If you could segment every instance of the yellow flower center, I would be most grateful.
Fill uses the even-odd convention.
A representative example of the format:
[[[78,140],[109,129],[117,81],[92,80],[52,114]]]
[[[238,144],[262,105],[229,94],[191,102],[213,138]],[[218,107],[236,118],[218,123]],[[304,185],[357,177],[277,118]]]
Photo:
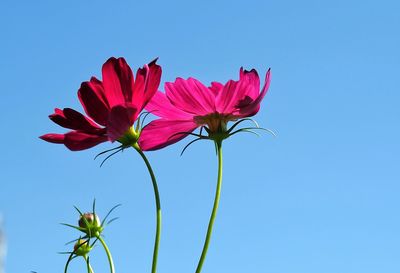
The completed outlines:
[[[118,143],[119,142],[124,146],[130,146],[134,145],[138,141],[140,134],[140,132],[136,131],[134,127],[132,126],[125,132],[123,136],[118,139]]]
[[[229,114],[221,114],[216,112],[205,116],[197,116],[193,119],[198,125],[203,126],[207,126],[209,135],[210,138],[216,140],[220,139],[221,140],[226,138],[227,137],[227,123],[230,121],[236,121],[237,119],[238,118],[233,115]]]

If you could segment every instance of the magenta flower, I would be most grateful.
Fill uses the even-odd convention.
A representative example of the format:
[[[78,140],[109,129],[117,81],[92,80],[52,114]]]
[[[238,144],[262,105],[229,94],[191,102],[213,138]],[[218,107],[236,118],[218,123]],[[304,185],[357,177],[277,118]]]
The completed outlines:
[[[144,150],[155,150],[160,149],[176,142],[191,134],[192,131],[199,127],[204,128],[208,133],[208,137],[196,134],[193,135],[217,141],[221,141],[233,134],[232,130],[237,124],[233,125],[228,131],[227,126],[228,121],[236,121],[250,117],[256,114],[259,110],[261,102],[268,90],[270,83],[270,69],[266,74],[264,85],[260,92],[260,80],[256,70],[247,71],[240,68],[240,76],[238,81],[230,80],[224,85],[218,82],[212,82],[211,86],[207,87],[197,80],[193,78],[186,79],[178,78],[172,83],[165,83],[165,94],[161,92],[157,92],[146,107],[147,110],[160,117],[144,127],[139,143],[140,147]]]
[[[64,134],[46,134],[40,137],[43,140],[54,143],[63,144],[71,150],[75,151],[87,149],[106,141],[118,141],[125,145],[131,145],[136,142],[140,134],[140,128],[133,128],[133,125],[137,119],[139,114],[151,99],[157,90],[159,85],[162,71],[161,67],[157,65],[155,60],[142,68],[138,69],[135,80],[130,67],[123,58],[117,58],[112,57],[106,61],[102,68],[102,82],[93,76],[90,81],[82,83],[78,92],[78,96],[81,103],[87,116],[69,108],[60,109],[56,108],[54,113],[48,117],[53,121],[63,127],[72,130]]]

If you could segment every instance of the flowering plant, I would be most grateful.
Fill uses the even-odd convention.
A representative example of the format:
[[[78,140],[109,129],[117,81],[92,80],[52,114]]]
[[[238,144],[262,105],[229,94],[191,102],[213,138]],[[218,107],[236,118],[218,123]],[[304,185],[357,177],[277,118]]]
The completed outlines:
[[[260,79],[255,69],[248,71],[240,68],[238,81],[230,80],[226,83],[214,82],[208,87],[193,78],[184,79],[180,78],[165,84],[165,93],[158,91],[162,70],[155,60],[138,69],[135,78],[130,67],[123,58],[110,58],[102,67],[102,82],[94,77],[82,84],[77,94],[87,116],[69,108],[57,109],[48,117],[58,125],[71,130],[65,134],[52,133],[41,136],[43,140],[58,144],[63,144],[72,151],[85,150],[106,141],[119,142],[118,147],[102,152],[97,156],[110,153],[103,161],[122,150],[131,147],[137,151],[143,160],[149,172],[153,187],[156,206],[156,230],[151,273],[156,273],[161,230],[161,202],[155,175],[144,151],[154,151],[175,143],[190,135],[197,137],[185,146],[182,153],[193,143],[200,140],[210,140],[214,142],[218,160],[218,169],[216,193],[204,244],[195,273],[200,273],[205,260],[219,203],[222,183],[222,144],[224,140],[240,132],[248,132],[257,134],[255,130],[273,131],[259,127],[258,123],[250,118],[257,113],[270,85],[271,71],[267,71],[263,87],[260,89]],[[66,225],[74,228],[85,234],[76,239],[65,268],[66,273],[69,262],[76,257],[83,257],[86,263],[88,273],[93,273],[89,258],[89,254],[95,243],[99,240],[106,251],[110,266],[110,273],[115,272],[112,256],[102,236],[106,217],[101,223],[93,205],[93,211],[85,214],[76,208],[80,215],[78,226]],[[145,118],[150,112],[159,118],[146,125],[144,123]],[[246,121],[252,122],[252,126],[239,128],[239,125]],[[193,133],[198,127],[200,132]],[[142,112],[145,108],[149,112]]]

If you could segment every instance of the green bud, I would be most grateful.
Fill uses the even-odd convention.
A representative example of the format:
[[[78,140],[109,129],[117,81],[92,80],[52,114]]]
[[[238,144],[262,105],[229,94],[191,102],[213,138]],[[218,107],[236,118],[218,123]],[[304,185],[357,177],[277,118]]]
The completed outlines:
[[[89,213],[85,213],[81,215],[81,216],[78,223],[80,228],[82,228],[82,231],[86,233],[89,237],[98,237],[103,230],[103,227],[101,226],[101,222],[97,214]]]
[[[81,239],[80,239],[75,243],[74,248],[74,254],[78,256],[86,256],[91,250],[92,249],[89,244],[87,240]]]

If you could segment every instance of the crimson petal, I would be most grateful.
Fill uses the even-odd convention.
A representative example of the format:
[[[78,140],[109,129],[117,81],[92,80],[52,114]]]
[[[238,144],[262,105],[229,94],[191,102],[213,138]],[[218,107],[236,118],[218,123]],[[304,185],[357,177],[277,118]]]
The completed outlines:
[[[41,139],[51,143],[62,144],[64,143],[65,135],[63,134],[57,134],[49,133],[51,134],[46,134],[39,137]]]
[[[162,70],[160,66],[156,64],[157,58],[142,68],[138,69],[135,83],[134,88],[132,100],[132,104],[135,105],[139,112],[144,108],[154,95],[156,93],[160,83],[161,79]]]
[[[70,108],[64,108],[63,110],[56,108],[55,113],[49,116],[50,119],[57,124],[65,128],[84,131],[91,132],[95,133],[102,129],[93,122],[80,113]]]
[[[83,82],[78,92],[78,96],[81,103],[87,115],[91,117],[96,122],[101,125],[105,126],[108,119],[109,106],[106,99],[104,94],[104,90],[101,82],[97,79],[93,77],[89,82]]]
[[[126,62],[124,58],[117,58],[112,57],[103,65],[102,69],[103,85],[106,96],[110,106],[111,107],[131,101],[132,97],[132,92],[133,84],[134,80],[132,72],[129,66]]]
[[[109,140],[113,142],[113,141],[117,140],[124,135],[129,128],[133,125],[138,115],[137,109],[131,105],[117,105],[111,109],[107,125],[107,132]]]
[[[73,151],[78,151],[87,149],[97,145],[103,142],[107,141],[107,137],[104,135],[95,135],[89,134],[82,132],[77,131],[73,131],[65,134],[64,145],[69,149]]]

